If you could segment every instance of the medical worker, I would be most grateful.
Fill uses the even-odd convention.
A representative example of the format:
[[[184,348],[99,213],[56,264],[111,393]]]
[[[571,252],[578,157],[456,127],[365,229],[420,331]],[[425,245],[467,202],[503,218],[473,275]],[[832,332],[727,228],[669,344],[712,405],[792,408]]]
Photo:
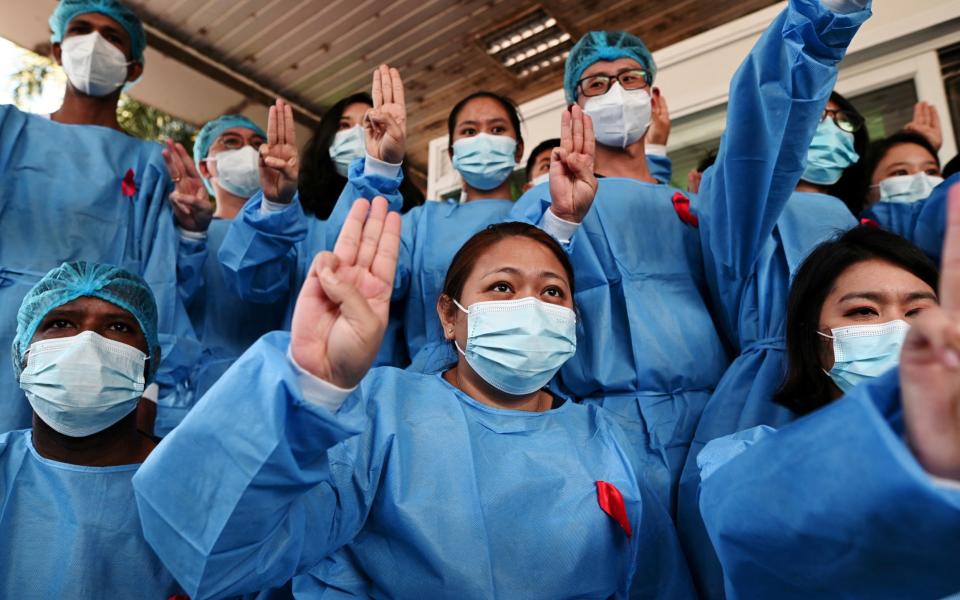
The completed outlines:
[[[5,566],[0,577],[0,597],[26,599],[114,597],[139,598],[173,598],[181,589],[144,540],[130,480],[157,443],[137,427],[138,407],[150,402],[140,398],[158,371],[161,352],[157,329],[157,306],[148,284],[138,276],[113,266],[77,261],[62,264],[45,275],[25,296],[16,317],[17,331],[11,350],[16,379],[32,406],[32,427],[0,434],[0,560]]]
[[[841,289],[830,291],[822,305],[819,323],[803,332],[804,342],[821,353],[820,369],[829,369],[829,380],[814,390],[788,386],[780,396],[812,414],[776,432],[763,426],[709,443],[700,456],[703,478],[700,506],[722,564],[727,594],[731,598],[777,597],[946,598],[960,592],[960,572],[955,569],[960,537],[960,408],[958,397],[958,266],[960,259],[960,187],[951,191],[949,232],[945,245],[938,307],[930,284],[937,272],[918,249],[910,249],[916,266],[926,261],[921,278],[896,263],[870,257],[847,268],[837,280],[838,287],[857,294],[844,300]],[[841,264],[853,258],[855,229],[841,239]],[[835,262],[826,254],[810,265],[810,283],[821,278],[812,268]],[[887,245],[875,245],[881,256],[899,253]],[[822,298],[825,293],[804,285],[810,293]],[[810,330],[822,336],[818,342],[810,342]],[[804,313],[799,297],[790,306]],[[815,370],[796,375],[810,381]],[[817,362],[810,356],[801,358],[800,363]],[[848,394],[832,402],[840,391]]]
[[[269,333],[237,362],[151,458],[135,482],[146,537],[192,598],[223,596],[273,587],[298,574],[292,589],[298,598],[318,598],[330,593],[440,598],[691,597],[690,581],[667,514],[650,491],[627,435],[600,409],[578,404],[544,387],[577,347],[572,269],[563,247],[534,226],[518,223],[495,224],[472,237],[453,258],[436,309],[441,328],[457,357],[432,373],[371,367],[387,324],[400,241],[400,217],[380,198],[355,203],[333,251],[317,255],[301,292],[291,333]],[[325,560],[342,546],[338,561]],[[589,161],[580,142],[579,160]]]
[[[245,301],[226,286],[217,254],[232,221],[248,199],[261,189],[259,148],[268,141],[266,132],[248,118],[238,115],[225,115],[206,123],[197,135],[192,159],[181,145],[169,143],[164,155],[168,170],[177,187],[170,197],[180,228],[180,254],[178,258],[178,282],[194,329],[203,348],[202,358],[194,365],[187,384],[177,388],[180,396],[177,406],[185,413],[247,348],[265,333],[283,328],[287,305],[284,300],[261,304]],[[157,423],[157,433],[165,433],[182,418],[182,413],[174,423]],[[215,207],[210,203],[208,193],[215,197]]]
[[[373,108],[373,98],[367,93],[358,93],[341,99],[325,112],[317,128],[302,153],[302,163],[299,175],[299,198],[304,212],[323,220],[328,219],[346,185],[350,163],[365,156],[365,139],[363,119],[367,111]],[[423,193],[407,178],[404,166],[404,177],[400,184],[399,191],[403,198],[403,213],[424,202]]]
[[[298,158],[292,110],[280,100],[269,115],[275,120],[275,126],[267,131],[276,135],[261,150],[261,155],[282,149],[281,170],[265,160],[261,164],[263,191],[252,196],[228,229],[218,253],[227,287],[245,301],[264,304],[283,302],[287,306],[285,328],[289,328],[297,295],[306,277],[314,255],[331,247],[349,211],[349,203],[360,197],[386,196],[398,207],[402,205],[399,189],[402,178],[398,167],[403,157],[402,145],[396,139],[405,136],[404,122],[406,118],[402,97],[402,84],[398,71],[384,65],[375,70],[373,78],[374,109],[367,111],[364,123],[365,131],[366,156],[352,163],[347,183],[341,194],[345,201],[337,205],[327,221],[306,216],[297,193],[300,165]],[[396,355],[394,351],[399,345],[387,343],[380,364],[405,363],[404,355]],[[387,335],[388,340],[395,341],[399,333],[395,325]],[[400,93],[399,103],[394,101],[394,88]],[[270,184],[279,178],[283,185]]]
[[[721,141],[716,163],[704,173],[700,186],[699,226],[708,288],[718,324],[737,354],[704,409],[683,468],[677,500],[677,526],[702,597],[722,597],[722,577],[700,518],[697,499],[700,478],[695,459],[708,441],[759,424],[778,425],[793,417],[788,410],[770,401],[784,379],[784,325],[790,281],[807,254],[819,244],[858,224],[844,200],[830,194],[860,158],[854,147],[863,122],[833,90],[838,64],[859,27],[871,14],[864,1],[834,4],[805,0],[790,3],[763,36],[751,56],[764,52],[765,60],[749,59],[736,73],[731,83],[729,110],[731,115]],[[790,65],[790,69],[769,71],[782,62]]]
[[[550,161],[553,149],[561,146],[561,140],[558,138],[551,138],[539,143],[531,152],[527,160],[525,168],[525,173],[527,181],[524,191],[528,190],[533,187],[549,181],[549,177]]]
[[[173,188],[163,163],[160,144],[136,139],[121,131],[116,119],[117,102],[124,84],[138,79],[143,72],[144,32],[141,23],[129,9],[114,0],[61,0],[50,19],[54,55],[68,77],[63,106],[49,118],[24,113],[12,106],[0,106],[0,305],[0,346],[8,346],[14,338],[15,312],[27,292],[45,273],[69,259],[112,264],[143,277],[152,288],[158,303],[160,342],[164,351],[164,365],[155,378],[160,387],[158,412],[164,414],[166,399],[197,357],[198,348],[185,311],[177,293],[177,235],[167,196]],[[0,365],[0,432],[30,425],[30,407],[17,386],[8,361]]]

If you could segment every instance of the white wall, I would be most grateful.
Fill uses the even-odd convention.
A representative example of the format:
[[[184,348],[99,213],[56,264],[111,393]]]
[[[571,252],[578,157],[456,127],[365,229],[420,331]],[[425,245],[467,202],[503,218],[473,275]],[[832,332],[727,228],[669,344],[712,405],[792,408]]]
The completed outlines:
[[[941,159],[947,160],[958,153],[936,50],[960,41],[960,0],[874,0],[872,18],[861,28],[841,66],[837,90],[845,95],[856,95],[910,79],[915,81],[919,99],[932,103],[939,111],[944,131]],[[724,125],[724,114],[718,108],[726,104],[729,82],[733,74],[766,27],[787,4],[782,2],[654,53],[658,69],[656,84],[667,99],[672,119],[686,121],[674,126],[668,147],[677,148],[719,137]],[[525,122],[524,135],[527,153],[543,139],[558,136],[559,115],[565,105],[562,89],[519,106]],[[428,198],[435,198],[460,184],[448,160],[446,136],[431,141],[428,177]]]

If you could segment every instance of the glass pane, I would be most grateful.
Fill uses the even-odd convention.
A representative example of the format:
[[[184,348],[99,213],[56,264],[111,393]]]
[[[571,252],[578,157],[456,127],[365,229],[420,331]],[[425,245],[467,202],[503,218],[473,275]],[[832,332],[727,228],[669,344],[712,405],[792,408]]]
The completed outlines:
[[[669,153],[673,167],[671,185],[681,190],[687,190],[687,176],[690,171],[695,168],[709,155],[719,149],[720,137],[677,149],[671,149]]]
[[[950,117],[958,146],[960,146],[960,43],[938,51],[950,112]],[[945,118],[941,114],[941,119]]]
[[[917,101],[917,94],[914,80],[910,79],[884,88],[847,98],[865,118],[870,140],[877,140],[882,139],[902,129],[912,118],[914,105]]]

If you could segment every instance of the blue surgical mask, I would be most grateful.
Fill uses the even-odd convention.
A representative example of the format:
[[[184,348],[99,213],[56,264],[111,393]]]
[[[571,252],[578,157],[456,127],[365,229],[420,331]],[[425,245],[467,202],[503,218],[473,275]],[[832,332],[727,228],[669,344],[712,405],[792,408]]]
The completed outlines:
[[[329,148],[329,153],[331,158],[334,162],[337,173],[344,177],[347,177],[350,164],[356,159],[365,156],[365,140],[363,128],[359,125],[343,130],[337,132]]]
[[[881,202],[900,203],[911,203],[926,199],[932,192],[934,188],[944,181],[942,177],[930,175],[924,172],[920,172],[910,175],[889,177],[883,180],[878,184]]]
[[[831,118],[825,118],[818,126],[807,153],[807,165],[801,179],[808,182],[819,185],[832,185],[838,182],[847,168],[859,160],[859,156],[854,147],[854,137],[852,133],[841,130]]]
[[[516,164],[515,155],[517,142],[513,138],[503,135],[491,135],[482,133],[474,136],[460,139],[453,144],[453,166],[470,186],[478,190],[491,190],[501,185],[512,172]]]
[[[136,407],[145,387],[145,365],[147,358],[143,352],[124,343],[105,338],[92,331],[85,331],[75,336],[39,341],[30,345],[27,352],[27,364],[20,377],[20,385],[37,415],[56,432],[73,437],[85,437],[106,429],[132,412]]]
[[[845,394],[859,383],[881,375],[898,364],[902,347],[910,325],[903,320],[895,320],[887,323],[849,326],[831,329],[832,335],[817,332],[822,336],[833,340],[834,365],[827,373]]]
[[[544,387],[567,360],[574,355],[576,348],[576,316],[573,310],[565,307],[546,303],[532,297],[517,300],[477,302],[465,308],[454,300],[457,307],[468,315],[468,335],[465,350],[457,348],[474,371],[490,385],[508,394],[517,395],[529,394]]]

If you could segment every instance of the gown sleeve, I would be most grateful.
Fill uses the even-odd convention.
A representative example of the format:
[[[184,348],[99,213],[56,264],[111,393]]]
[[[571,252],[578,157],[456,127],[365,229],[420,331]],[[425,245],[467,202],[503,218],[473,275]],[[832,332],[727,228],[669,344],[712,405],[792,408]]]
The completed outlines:
[[[646,159],[650,175],[660,183],[665,184],[669,184],[672,176],[672,160],[665,154],[647,154]]]
[[[814,597],[941,598],[960,590],[960,572],[955,565],[960,551],[960,490],[937,484],[918,464],[904,442],[898,372],[894,370],[853,390],[848,396],[774,433],[764,432],[724,460],[718,447],[731,442],[723,439],[709,443],[703,453],[717,458],[703,477],[700,505],[707,529],[723,567],[727,598],[809,598]]]
[[[331,248],[339,233],[354,202],[361,197],[371,201],[378,196],[384,197],[388,202],[390,210],[398,212],[402,209],[403,199],[398,190],[403,178],[402,172],[398,169],[394,177],[383,168],[372,168],[367,166],[368,159],[365,157],[354,160],[351,164],[348,171],[348,180],[331,213],[326,223],[328,240]],[[385,165],[373,159],[369,159],[371,163]]]
[[[360,392],[354,392],[335,416],[320,405],[305,399],[298,373],[288,358],[289,334],[275,331],[260,340],[216,383],[181,424],[149,457],[133,480],[145,538],[191,597],[221,597],[276,587],[320,562],[324,557],[351,540],[363,524],[376,488],[367,475],[377,472],[370,453],[343,447],[340,443],[355,438],[369,426]]]
[[[791,0],[788,6],[765,31],[735,74],[730,84],[727,128],[723,134],[715,164],[704,173],[699,192],[701,200],[700,229],[709,282],[724,317],[735,323],[739,310],[739,284],[750,275],[761,249],[771,234],[804,169],[809,145],[837,78],[837,66],[859,27],[870,15],[869,9],[838,15],[815,0]]]
[[[178,243],[177,262],[177,279],[178,291],[184,306],[190,307],[196,299],[199,293],[204,287],[205,282],[203,269],[209,254],[206,238],[190,238],[180,234]]]

